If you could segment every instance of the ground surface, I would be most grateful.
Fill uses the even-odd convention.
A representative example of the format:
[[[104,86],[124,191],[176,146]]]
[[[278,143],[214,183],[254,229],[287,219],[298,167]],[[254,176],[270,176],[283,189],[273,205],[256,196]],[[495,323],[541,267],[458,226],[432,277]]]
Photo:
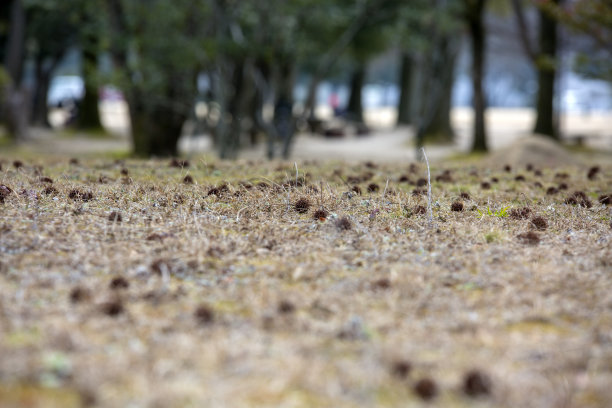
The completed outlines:
[[[412,127],[395,128],[395,114],[392,108],[366,109],[365,120],[372,130],[371,134],[365,137],[348,136],[337,139],[328,139],[319,135],[301,134],[296,138],[291,158],[302,160],[342,160],[354,162],[373,160],[390,163],[403,163],[416,160],[416,152],[412,141],[414,134]],[[32,129],[31,134],[32,138],[24,150],[38,154],[75,154],[108,152],[125,153],[130,151],[129,124],[126,105],[119,102],[105,102],[100,105],[101,116],[104,127],[114,136],[94,139],[70,130],[58,134],[44,129]],[[576,141],[576,137],[582,135],[584,144],[588,147],[603,152],[612,152],[612,112],[594,112],[587,114],[574,112],[565,114],[561,118],[561,132],[565,141],[570,144]],[[535,118],[533,110],[492,108],[487,110],[488,142],[491,151],[503,149],[525,136],[530,136]],[[470,152],[473,123],[472,109],[456,108],[452,110],[451,120],[456,136],[453,144],[428,146],[429,157],[435,162],[444,160],[447,156]],[[178,145],[184,154],[216,154],[209,136],[204,135],[194,137],[184,136]],[[243,149],[240,153],[241,158],[257,160],[266,156],[265,143],[255,147]],[[333,122],[331,111],[322,106],[318,110],[318,117]],[[58,119],[53,116],[56,112],[52,116],[52,122],[56,123]]]
[[[0,321],[0,407],[51,407],[104,406],[158,407],[177,406],[215,407],[260,406],[311,407],[432,406],[455,407],[607,407],[612,399],[612,237],[610,206],[597,201],[612,192],[612,166],[604,164],[587,178],[589,167],[534,168],[473,165],[450,162],[432,169],[433,221],[429,222],[421,184],[426,172],[424,165],[326,162],[303,162],[293,163],[209,162],[192,158],[190,163],[162,161],[119,161],[81,157],[70,165],[68,157],[24,158],[3,156],[0,181]]]

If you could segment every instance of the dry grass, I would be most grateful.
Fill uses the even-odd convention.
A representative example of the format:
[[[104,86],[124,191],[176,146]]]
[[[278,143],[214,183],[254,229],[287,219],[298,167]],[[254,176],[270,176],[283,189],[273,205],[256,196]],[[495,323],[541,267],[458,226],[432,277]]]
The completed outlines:
[[[167,161],[113,162],[109,160],[24,160],[18,169],[5,157],[0,183],[10,188],[0,207],[0,404],[4,406],[100,406],[106,407],[227,406],[341,407],[402,406],[487,407],[605,407],[612,398],[612,233],[609,208],[596,199],[611,192],[612,167],[604,167],[590,180],[586,168],[544,169],[540,177],[522,168],[496,172],[478,167],[432,168],[432,176],[445,175],[432,185],[434,225],[428,228],[425,194],[413,194],[417,180],[425,175],[425,166],[346,165],[339,163],[300,163],[297,183],[293,164],[223,163],[206,164],[192,160],[191,167],[171,167]],[[564,203],[574,191],[583,191],[593,207]],[[560,171],[569,189],[547,196],[546,188],[559,185]],[[503,216],[526,207],[532,210],[524,217]],[[537,234],[539,243],[517,238],[523,234]],[[538,228],[532,217],[544,217],[547,228]],[[460,200],[463,211],[450,209]],[[361,195],[353,191],[354,182],[360,186]],[[386,188],[368,189],[372,183]]]

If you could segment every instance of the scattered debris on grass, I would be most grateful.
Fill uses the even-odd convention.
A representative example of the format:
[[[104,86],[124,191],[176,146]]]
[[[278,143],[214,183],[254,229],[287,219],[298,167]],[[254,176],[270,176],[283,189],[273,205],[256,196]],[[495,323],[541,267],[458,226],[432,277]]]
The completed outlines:
[[[601,195],[600,195],[598,199],[599,202],[603,205],[612,205],[612,193],[609,194]]]
[[[531,245],[536,245],[540,243],[540,236],[536,233],[532,231],[527,231],[529,232],[522,233],[518,235],[517,234],[517,239],[523,242],[524,243]]]
[[[467,395],[471,397],[477,397],[489,395],[491,392],[491,381],[488,375],[483,372],[479,370],[472,370],[467,372],[464,376],[463,383],[463,392]]]
[[[381,289],[383,290],[390,289],[392,285],[390,279],[386,278],[381,278],[372,282],[372,288],[375,289]]]
[[[412,365],[410,361],[406,360],[398,360],[392,363],[391,370],[392,375],[400,379],[404,379],[408,377],[412,370]]]
[[[120,212],[114,211],[113,211],[109,214],[108,219],[109,221],[114,222],[122,222],[123,218]]]
[[[215,314],[213,310],[207,305],[202,304],[197,307],[194,312],[194,316],[197,322],[201,325],[209,325],[213,323],[215,319]]]
[[[546,230],[548,226],[548,222],[547,221],[544,217],[540,216],[535,216],[530,220],[530,224],[536,229],[541,231]]]
[[[113,290],[128,289],[129,287],[129,281],[123,277],[121,276],[117,276],[110,281],[109,286],[110,289]]]
[[[370,193],[378,192],[380,189],[379,185],[375,183],[370,183],[367,188],[367,192]]]
[[[463,203],[459,201],[456,201],[451,204],[451,211],[458,212],[459,212],[463,211],[464,207]]]
[[[116,317],[124,313],[125,309],[121,300],[117,299],[112,300],[102,303],[99,307],[100,311],[104,314],[111,317]]]
[[[329,213],[324,209],[319,209],[315,211],[313,215],[313,219],[319,221],[325,221],[329,215]]]
[[[188,160],[184,160],[175,158],[171,160],[169,164],[170,167],[181,168],[186,168],[190,166],[190,164]]]
[[[412,214],[419,215],[421,215],[426,214],[427,210],[427,208],[423,205],[417,205],[413,208],[412,213]]]
[[[71,302],[71,303],[75,304],[76,303],[80,303],[88,301],[91,299],[91,292],[89,289],[79,286],[72,288],[69,294],[69,298]]]
[[[509,216],[512,218],[517,220],[524,219],[528,218],[532,212],[531,208],[524,206],[526,207],[510,209],[512,210],[509,211]]]
[[[572,205],[576,205],[587,208],[591,208],[592,207],[592,203],[585,193],[582,191],[576,191],[569,196],[568,196],[564,202],[566,204]]]
[[[68,197],[71,199],[77,201],[82,201],[86,202],[92,200],[93,198],[93,193],[88,191],[82,191],[78,189],[73,189],[69,191]]]
[[[464,406],[477,397],[479,405],[500,407],[523,406],[565,397],[565,391],[550,386],[550,366],[562,376],[571,377],[582,354],[596,343],[603,356],[612,353],[604,334],[612,330],[606,315],[612,276],[606,272],[610,264],[610,165],[603,162],[595,172],[586,167],[543,168],[536,182],[537,168],[513,160],[508,174],[497,166],[434,164],[431,207],[438,226],[427,225],[427,181],[415,186],[426,165],[307,163],[297,164],[240,161],[202,164],[181,170],[167,162],[79,157],[79,166],[68,166],[67,158],[26,160],[18,171],[10,164],[21,157],[5,158],[0,187],[0,323],[2,327],[0,373],[16,383],[45,384],[49,370],[36,362],[52,351],[73,364],[70,378],[52,372],[61,386],[94,387],[101,406],[164,404],[167,395],[202,405],[213,399],[229,406],[282,405],[303,397],[312,406],[399,406],[412,403]],[[597,387],[609,378],[604,366],[594,365],[576,398],[586,407],[604,406],[612,397],[612,389]],[[492,362],[500,375],[493,384],[488,372],[471,368]],[[522,170],[526,183],[516,182]],[[520,379],[529,374],[529,387]],[[558,187],[570,189],[560,196]]]
[[[595,180],[600,171],[600,167],[598,166],[594,166],[588,169],[587,178],[590,180]]]
[[[351,221],[347,216],[343,216],[343,217],[338,218],[336,222],[336,226],[339,230],[344,231],[346,231],[352,229],[352,225],[353,225]]]
[[[416,382],[413,388],[414,392],[422,399],[427,401],[431,400],[437,396],[439,391],[438,392],[438,387],[436,383],[433,379],[429,378],[422,378]]]
[[[295,211],[301,214],[303,214],[307,213],[311,205],[311,203],[309,199],[305,197],[302,197],[296,201],[294,205],[294,207]]]
[[[277,310],[279,314],[291,314],[295,312],[295,305],[291,302],[287,300],[281,300],[278,305]]]

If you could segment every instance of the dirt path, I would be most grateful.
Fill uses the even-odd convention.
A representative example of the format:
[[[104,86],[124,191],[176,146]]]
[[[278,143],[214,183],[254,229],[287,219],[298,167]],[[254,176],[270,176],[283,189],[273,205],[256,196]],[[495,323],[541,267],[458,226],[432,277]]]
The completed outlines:
[[[415,161],[416,151],[412,143],[414,133],[411,127],[396,128],[392,126],[394,118],[392,109],[379,109],[366,113],[366,119],[374,130],[370,135],[363,137],[348,136],[341,139],[327,139],[317,135],[302,134],[297,137],[293,150],[293,158],[304,160],[333,160],[356,161],[371,160],[381,162],[398,162]],[[115,136],[99,139],[86,137],[77,133],[66,137],[58,137],[55,133],[42,129],[32,129],[32,140],[23,148],[37,154],[84,154],[126,151],[130,149],[130,143],[125,131],[126,123],[124,110],[106,108],[103,112],[105,125],[111,129]],[[506,147],[522,137],[530,134],[530,129],[534,119],[532,110],[526,109],[489,109],[487,116],[489,135],[489,147],[493,151]],[[586,137],[587,146],[603,151],[612,152],[612,132],[609,127],[612,122],[612,112],[588,115],[574,114],[562,118],[562,127],[565,136],[574,137],[581,135]],[[436,161],[461,152],[468,152],[470,148],[472,121],[470,109],[454,109],[452,116],[453,126],[456,132],[456,144],[449,146],[427,146],[428,156]],[[214,154],[212,143],[206,135],[199,137],[184,137],[179,144],[179,150],[186,154]],[[240,157],[250,159],[257,159],[265,157],[265,145],[242,151]]]
[[[413,135],[412,129],[408,127],[395,129],[380,130],[366,137],[355,137],[351,136],[343,139],[325,139],[320,136],[311,134],[303,134],[298,137],[293,148],[292,158],[304,160],[328,160],[357,161],[371,160],[381,162],[398,163],[416,160],[416,151],[411,142]],[[428,156],[436,159],[440,159],[461,151],[455,146],[428,146],[427,150]],[[262,158],[265,152],[261,147],[244,152],[241,157],[250,158]]]
[[[373,133],[364,137],[350,136],[340,139],[328,139],[314,134],[302,134],[296,139],[292,158],[306,160],[333,160],[356,161],[372,160],[379,162],[399,163],[416,160],[416,151],[412,143],[414,132],[412,127],[395,128],[393,113],[390,109],[383,109],[367,114],[366,119],[373,127]],[[488,109],[487,118],[489,136],[488,141],[491,152],[506,148],[522,138],[531,135],[531,129],[534,119],[534,113],[528,109]],[[563,118],[564,136],[571,137],[583,135],[588,146],[603,152],[612,152],[611,113],[585,115],[570,115]],[[471,147],[472,118],[470,109],[454,109],[452,117],[452,121],[456,134],[455,145],[427,146],[427,152],[429,157],[436,161],[456,154],[469,152]],[[212,152],[212,145],[207,138],[185,138],[181,144],[183,152]],[[247,149],[241,153],[241,157],[252,159],[265,157],[265,145],[252,149]]]
[[[89,154],[117,152],[127,152],[130,148],[130,142],[128,138],[124,136],[110,136],[101,138],[89,137],[85,134],[81,133],[76,133],[68,135],[62,135],[45,128],[30,128],[30,139],[24,144],[20,146],[20,149],[34,154],[67,155]]]

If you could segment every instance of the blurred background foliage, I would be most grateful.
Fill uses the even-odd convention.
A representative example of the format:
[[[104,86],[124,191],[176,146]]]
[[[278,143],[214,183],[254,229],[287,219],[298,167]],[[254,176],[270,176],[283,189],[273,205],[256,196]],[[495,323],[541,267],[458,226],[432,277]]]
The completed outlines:
[[[349,92],[343,107],[335,99],[329,103],[345,120],[355,125],[358,133],[369,132],[364,122],[362,90],[367,81],[369,62],[387,52],[396,54],[395,79],[398,91],[397,124],[414,126],[417,146],[429,141],[445,142],[454,139],[449,115],[462,47],[468,48],[472,105],[474,109],[473,151],[487,151],[487,136],[484,115],[487,103],[484,85],[487,64],[485,52],[489,36],[487,18],[512,25],[512,37],[531,62],[537,80],[535,132],[558,139],[555,97],[559,71],[559,28],[579,37],[574,69],[586,76],[612,81],[612,5],[609,0],[250,0],[12,0],[0,5],[0,88],[3,92],[0,116],[8,134],[16,140],[27,138],[29,125],[48,126],[49,88],[57,67],[70,51],[77,50],[81,58],[78,73],[83,82],[83,95],[76,99],[74,125],[86,130],[100,129],[99,90],[110,84],[119,90],[129,109],[133,153],[140,156],[177,155],[177,142],[188,121],[196,122],[197,130],[210,133],[221,158],[235,158],[241,145],[266,140],[268,157],[289,156],[294,135],[298,130],[322,131],[321,121],[317,116],[317,89],[323,81],[345,84]]]

